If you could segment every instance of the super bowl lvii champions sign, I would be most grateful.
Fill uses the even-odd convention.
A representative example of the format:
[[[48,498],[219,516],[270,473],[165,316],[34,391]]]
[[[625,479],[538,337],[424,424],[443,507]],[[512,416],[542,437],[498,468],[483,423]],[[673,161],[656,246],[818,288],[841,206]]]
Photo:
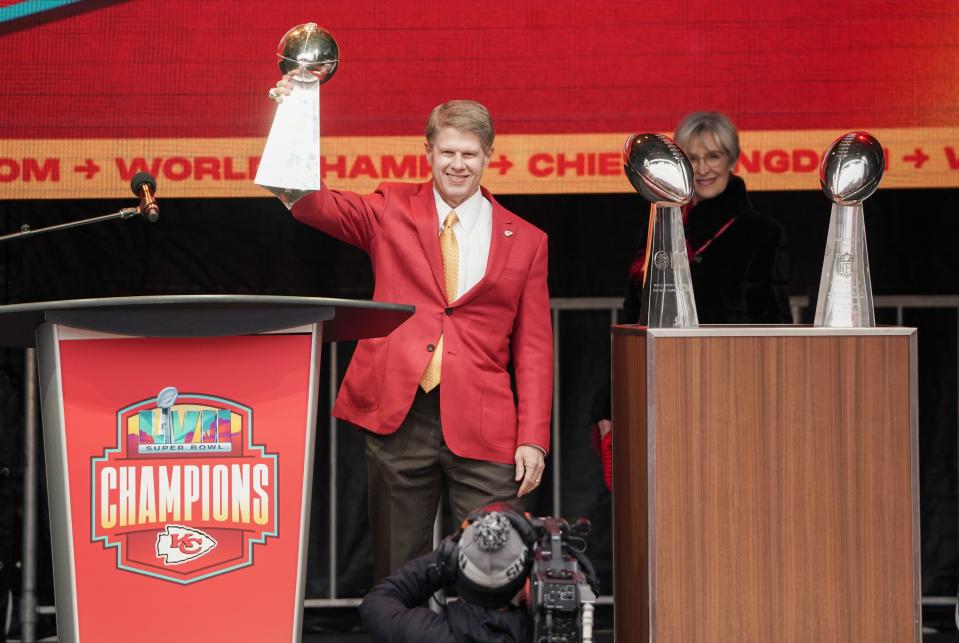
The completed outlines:
[[[117,568],[186,585],[251,565],[258,545],[277,535],[278,456],[254,443],[253,411],[243,404],[212,395],[179,392],[173,387],[164,387],[157,397],[135,402],[119,410],[116,417],[117,444],[92,460],[92,538],[106,547],[116,549]]]

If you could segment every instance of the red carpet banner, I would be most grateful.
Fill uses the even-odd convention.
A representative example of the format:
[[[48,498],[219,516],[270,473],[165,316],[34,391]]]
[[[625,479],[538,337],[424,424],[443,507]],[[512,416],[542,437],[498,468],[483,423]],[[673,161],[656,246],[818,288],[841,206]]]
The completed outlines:
[[[679,3],[651,2],[450,2],[440,5],[354,1],[317,4],[279,0],[270,3],[232,0],[0,1],[0,55],[4,61],[0,100],[0,199],[122,197],[132,174],[144,169],[157,176],[161,196],[267,196],[251,182],[275,111],[265,92],[279,77],[274,54],[279,37],[292,26],[313,20],[332,31],[341,47],[341,67],[321,89],[323,174],[331,186],[367,191],[383,180],[428,178],[422,145],[424,120],[433,106],[450,98],[473,97],[490,107],[497,129],[496,151],[485,183],[496,193],[630,192],[619,158],[627,133],[638,130],[669,132],[686,112],[702,109],[727,112],[741,129],[743,147],[738,169],[753,190],[818,189],[818,155],[839,135],[854,128],[872,132],[886,147],[888,168],[883,187],[959,187],[959,105],[952,95],[959,82],[959,5],[944,0],[916,5],[870,1],[785,3],[716,1]]]

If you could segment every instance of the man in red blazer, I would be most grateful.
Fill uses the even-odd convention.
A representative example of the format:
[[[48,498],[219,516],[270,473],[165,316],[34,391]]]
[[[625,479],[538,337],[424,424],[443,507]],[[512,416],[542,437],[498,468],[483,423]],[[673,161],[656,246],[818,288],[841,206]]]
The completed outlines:
[[[456,525],[475,507],[501,500],[520,507],[523,496],[539,486],[549,445],[552,396],[552,334],[547,285],[547,235],[501,206],[479,183],[493,153],[493,126],[487,109],[475,101],[451,101],[434,108],[427,123],[425,150],[432,169],[432,181],[420,184],[383,183],[369,196],[324,188],[301,199],[293,208],[295,218],[369,253],[375,276],[374,300],[415,305],[415,315],[386,337],[359,341],[336,400],[333,415],[366,429],[370,513],[374,543],[375,575],[378,580],[432,548],[432,527],[440,495],[446,491]],[[440,236],[448,223],[455,238],[457,275],[446,276]],[[512,363],[515,379],[515,393],[507,367]],[[440,383],[427,383],[430,368]]]

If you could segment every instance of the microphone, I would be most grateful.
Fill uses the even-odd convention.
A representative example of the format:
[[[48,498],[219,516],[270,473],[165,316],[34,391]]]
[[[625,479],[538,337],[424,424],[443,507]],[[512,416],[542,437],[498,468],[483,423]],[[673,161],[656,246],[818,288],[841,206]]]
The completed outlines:
[[[138,172],[133,178],[131,182],[131,189],[136,196],[140,197],[141,201],[139,209],[140,213],[150,222],[157,222],[159,215],[159,207],[154,197],[156,190],[156,182],[153,176],[146,172]]]

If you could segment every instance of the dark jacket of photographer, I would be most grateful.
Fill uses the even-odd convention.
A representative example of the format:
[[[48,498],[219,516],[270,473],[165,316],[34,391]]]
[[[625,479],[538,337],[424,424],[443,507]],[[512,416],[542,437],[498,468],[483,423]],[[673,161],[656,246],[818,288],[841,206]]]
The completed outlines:
[[[411,561],[374,587],[364,599],[359,609],[363,622],[376,641],[386,643],[424,642],[437,643],[525,643],[528,639],[528,616],[526,610],[515,608],[492,610],[460,600],[448,602],[445,614],[438,614],[423,606],[434,593],[443,586],[435,570],[439,554],[435,551]]]

